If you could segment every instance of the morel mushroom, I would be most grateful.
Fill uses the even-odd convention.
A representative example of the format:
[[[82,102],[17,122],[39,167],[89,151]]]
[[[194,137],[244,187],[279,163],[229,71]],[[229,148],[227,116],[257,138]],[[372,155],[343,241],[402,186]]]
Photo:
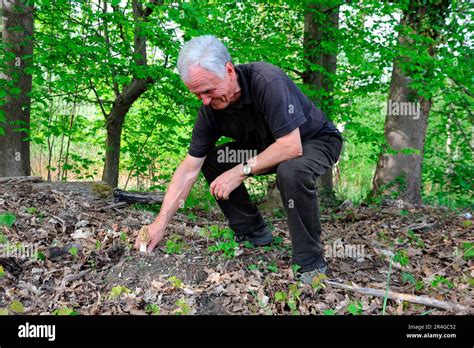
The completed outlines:
[[[145,253],[147,253],[147,247],[150,241],[150,238],[148,228],[145,226],[143,226],[140,231],[139,233],[140,239],[140,252]]]

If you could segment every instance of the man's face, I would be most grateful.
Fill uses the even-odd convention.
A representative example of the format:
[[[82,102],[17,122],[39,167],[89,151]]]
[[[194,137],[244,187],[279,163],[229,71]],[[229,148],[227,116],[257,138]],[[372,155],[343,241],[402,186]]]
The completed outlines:
[[[216,75],[198,66],[194,66],[189,69],[189,80],[185,82],[185,84],[191,92],[197,96],[202,101],[204,105],[210,105],[213,109],[220,110],[226,108],[233,100],[235,89],[235,71],[231,63],[227,63],[225,77],[222,79]]]

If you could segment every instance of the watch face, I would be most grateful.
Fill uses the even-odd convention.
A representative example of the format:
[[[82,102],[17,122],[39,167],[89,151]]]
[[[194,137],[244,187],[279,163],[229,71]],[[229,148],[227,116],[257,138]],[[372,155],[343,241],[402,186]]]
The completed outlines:
[[[251,173],[251,169],[250,165],[246,164],[248,165],[244,165],[243,168],[244,175],[245,174],[247,175]]]

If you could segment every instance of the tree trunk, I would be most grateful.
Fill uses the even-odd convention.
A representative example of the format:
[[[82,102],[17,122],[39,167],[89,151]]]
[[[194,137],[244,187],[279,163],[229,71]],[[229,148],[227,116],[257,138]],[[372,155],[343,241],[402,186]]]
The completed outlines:
[[[130,84],[124,87],[122,91],[116,98],[112,108],[109,113],[105,115],[107,127],[106,154],[102,180],[113,188],[117,187],[118,183],[120,154],[122,127],[127,113],[135,101],[146,91],[148,87],[154,80],[150,77],[146,78],[133,78]],[[143,67],[147,67],[147,56],[146,52],[147,44],[147,38],[143,32],[142,27],[142,23],[147,20],[152,11],[153,7],[147,6],[144,8],[142,3],[137,0],[132,1],[134,21],[135,25],[134,32],[134,58],[135,64]],[[162,4],[162,1],[152,0],[148,4],[155,5]]]
[[[32,85],[32,76],[24,71],[32,66],[33,42],[32,38],[33,34],[34,7],[25,5],[25,1],[17,0],[2,0],[2,10],[3,22],[2,39],[5,53],[12,55],[13,59],[2,63],[4,72],[0,74],[0,85],[5,92],[5,104],[0,107],[0,176],[29,176],[31,172],[30,161],[30,144],[29,140],[30,126],[30,111],[31,101],[30,96]]]
[[[126,115],[132,105],[147,89],[149,83],[152,82],[144,79],[134,79],[130,85],[124,90],[116,100],[110,112],[107,117],[107,127],[106,155],[102,181],[104,181],[113,188],[117,187],[118,183],[119,167],[120,152],[122,128]]]
[[[421,203],[422,164],[423,152],[429,113],[432,105],[431,97],[426,98],[420,94],[428,95],[410,87],[413,78],[402,67],[416,66],[408,56],[402,55],[394,60],[391,81],[384,132],[389,149],[384,149],[379,158],[373,180],[372,195],[388,195],[417,204]],[[436,5],[420,6],[413,1],[403,15],[400,23],[402,28],[410,27],[416,35],[422,35],[433,39],[429,45],[425,47],[432,58],[435,53],[435,40],[439,33],[439,28],[444,25],[444,13],[449,5],[449,1],[442,1]],[[398,39],[398,46],[406,49],[414,46],[411,38],[407,35],[400,33]],[[433,76],[433,65],[428,64],[420,69],[426,71],[422,78],[427,80]],[[412,50],[405,50],[412,56],[417,54]],[[431,23],[428,28],[425,23]]]
[[[335,38],[334,33],[338,30],[339,24],[339,4],[327,4],[329,5],[310,4],[308,10],[305,14],[304,31],[304,48],[306,63],[306,67],[303,77],[303,82],[312,89],[318,92],[320,96],[312,99],[330,119],[332,114],[334,83],[334,74],[336,73],[337,61],[337,49],[329,51],[322,48],[322,43],[335,42]],[[325,205],[333,205],[335,202],[335,196],[333,188],[333,175],[331,167],[318,181],[321,202]],[[322,67],[324,71],[315,71],[311,66],[315,64]]]

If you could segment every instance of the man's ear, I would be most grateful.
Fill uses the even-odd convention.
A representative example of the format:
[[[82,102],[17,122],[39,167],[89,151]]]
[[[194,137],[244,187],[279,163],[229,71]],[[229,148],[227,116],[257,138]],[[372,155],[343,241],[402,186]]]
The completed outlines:
[[[235,70],[233,64],[231,62],[227,62],[226,65],[226,70],[228,74],[232,77],[236,76],[235,75]]]

